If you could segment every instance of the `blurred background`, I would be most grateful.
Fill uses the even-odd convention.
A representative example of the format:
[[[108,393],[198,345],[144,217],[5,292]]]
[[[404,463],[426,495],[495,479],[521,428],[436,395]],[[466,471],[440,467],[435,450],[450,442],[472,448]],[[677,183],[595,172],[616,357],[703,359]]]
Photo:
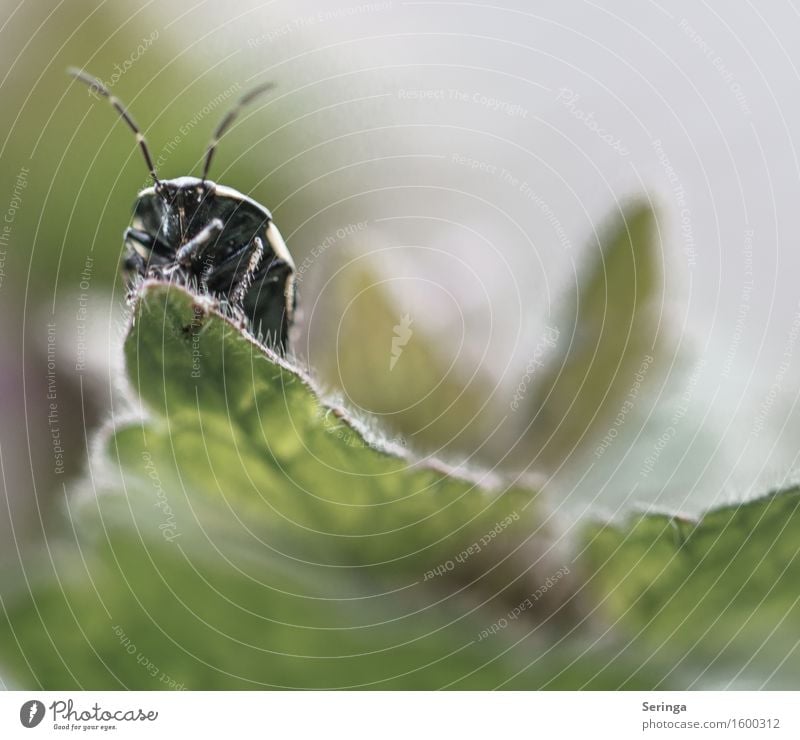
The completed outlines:
[[[133,137],[110,108],[64,74],[68,65],[84,68],[113,88],[146,133],[162,179],[196,172],[212,129],[234,100],[250,87],[272,79],[275,91],[248,109],[220,145],[211,178],[250,195],[270,208],[297,262],[301,311],[293,347],[326,389],[417,455],[442,457],[456,464],[535,474],[567,527],[591,515],[614,517],[637,507],[697,513],[717,502],[744,499],[797,476],[797,339],[800,328],[797,204],[800,200],[797,153],[800,13],[787,1],[760,8],[748,2],[602,3],[316,2],[130,2],[79,0],[57,5],[2,3],[0,143],[0,463],[5,504],[0,509],[5,557],[43,533],[66,479],[83,471],[93,429],[119,407],[124,293],[118,275],[122,233],[147,173]]]

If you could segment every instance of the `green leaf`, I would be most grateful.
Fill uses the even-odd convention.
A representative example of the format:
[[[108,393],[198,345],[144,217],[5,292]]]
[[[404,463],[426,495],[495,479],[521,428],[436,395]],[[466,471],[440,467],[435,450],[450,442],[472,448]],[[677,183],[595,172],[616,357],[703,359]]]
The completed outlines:
[[[352,266],[338,275],[328,305],[314,317],[312,341],[316,368],[326,386],[340,389],[352,404],[380,417],[382,425],[412,449],[444,451],[474,460],[484,457],[488,432],[495,428],[503,416],[503,405],[498,403],[494,388],[477,360],[470,358],[458,348],[446,349],[428,334],[424,311],[410,312],[396,304],[379,274],[368,266]],[[404,316],[411,322],[406,342],[392,349]]]
[[[151,283],[143,286],[125,348],[130,378],[148,410],[144,421],[115,420],[95,454],[79,504],[74,493],[65,497],[69,528],[59,549],[51,543],[44,563],[26,566],[26,579],[2,588],[2,663],[24,686],[52,688],[199,688],[302,687],[440,688],[645,686],[653,677],[627,679],[639,665],[616,649],[594,648],[580,631],[568,640],[555,639],[582,621],[567,556],[557,553],[534,513],[534,493],[481,475],[458,476],[440,463],[416,463],[359,427],[344,411],[323,406],[306,375],[259,345],[216,312],[215,303],[177,288]]]
[[[148,290],[146,301],[126,345],[127,360],[139,392],[151,411],[167,423],[142,431],[131,428],[114,439],[120,468],[141,467],[142,444],[157,463],[179,469],[178,489],[188,489],[196,502],[200,491],[210,503],[220,501],[280,541],[287,554],[306,559],[315,555],[336,566],[370,567],[379,563],[419,575],[422,565],[448,558],[463,538],[471,539],[513,512],[528,516],[533,493],[525,488],[502,486],[487,473],[469,478],[457,477],[439,463],[417,464],[405,458],[401,449],[369,433],[342,409],[321,405],[308,377],[246,337],[235,326],[214,316],[198,316],[189,294],[156,286]]]
[[[537,373],[522,415],[524,425],[530,424],[527,444],[516,445],[517,456],[527,463],[534,459],[541,468],[556,469],[579,448],[595,442],[620,410],[626,396],[635,385],[642,366],[646,374],[660,343],[659,304],[662,287],[653,211],[644,203],[627,208],[622,217],[599,240],[599,255],[576,288],[574,295],[556,324],[560,332],[556,346],[558,354],[549,353],[545,367]]]
[[[670,664],[685,677],[685,687],[795,688],[800,667],[800,600],[797,589],[800,576],[800,489],[795,488],[740,505],[728,506],[709,512],[698,521],[660,514],[640,515],[623,526],[597,525],[589,530],[583,555],[584,564],[597,572],[588,584],[605,611],[610,622],[627,633],[633,650]]]

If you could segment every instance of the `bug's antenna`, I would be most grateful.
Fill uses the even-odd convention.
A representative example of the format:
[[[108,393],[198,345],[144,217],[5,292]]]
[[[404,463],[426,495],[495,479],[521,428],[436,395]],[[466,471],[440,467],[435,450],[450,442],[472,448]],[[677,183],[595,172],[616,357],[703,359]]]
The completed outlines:
[[[127,111],[119,99],[112,95],[100,80],[89,75],[82,70],[70,66],[66,72],[90,87],[90,90],[106,98],[117,111],[135,135],[143,154],[152,179],[156,185],[160,184],[150,152],[145,139],[139,128]]]
[[[230,126],[245,106],[258,96],[274,87],[274,83],[269,82],[257,87],[244,94],[237,102],[231,110],[227,113],[218,126],[213,135],[207,151],[201,180],[205,182],[207,177],[217,144],[225,132]]]

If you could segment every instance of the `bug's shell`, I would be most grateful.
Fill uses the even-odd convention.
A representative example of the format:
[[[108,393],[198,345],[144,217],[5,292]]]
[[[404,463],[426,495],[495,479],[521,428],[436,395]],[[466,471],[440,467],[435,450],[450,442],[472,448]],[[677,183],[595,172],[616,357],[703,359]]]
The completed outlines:
[[[156,193],[155,187],[146,188],[139,192],[134,208],[133,227],[150,235],[155,241],[152,251],[133,241],[132,246],[149,264],[167,266],[173,262],[178,249],[215,218],[220,220],[224,227],[213,247],[203,257],[205,272],[217,268],[217,284],[230,283],[241,266],[236,258],[255,236],[260,237],[267,251],[244,299],[242,308],[256,331],[279,336],[283,345],[295,311],[294,262],[269,210],[249,197],[231,188],[191,177],[162,181],[161,186],[167,194],[166,198]],[[214,291],[214,284],[210,280],[209,287]]]

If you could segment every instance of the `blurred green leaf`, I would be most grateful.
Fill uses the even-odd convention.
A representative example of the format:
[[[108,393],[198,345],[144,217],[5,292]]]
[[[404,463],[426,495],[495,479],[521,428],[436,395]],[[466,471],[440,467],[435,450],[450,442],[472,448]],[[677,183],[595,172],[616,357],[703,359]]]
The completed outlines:
[[[661,291],[658,242],[655,238],[654,214],[648,205],[643,203],[628,208],[617,222],[600,239],[598,257],[586,272],[563,316],[556,324],[560,332],[556,347],[560,352],[550,353],[543,369],[535,375],[526,403],[520,407],[530,428],[526,443],[516,445],[516,459],[548,469],[555,469],[580,447],[596,441],[620,410],[626,396],[637,381],[635,377],[644,364],[646,370],[653,362],[659,340],[659,306]]]
[[[643,686],[653,678],[627,679],[640,666],[615,649],[591,648],[586,636],[552,643],[552,637],[578,621],[572,575],[553,580],[553,573],[568,564],[547,554],[548,537],[531,512],[531,491],[486,483],[449,474],[438,464],[412,463],[388,450],[374,437],[369,445],[342,410],[323,407],[304,374],[256,344],[215,313],[207,299],[195,299],[181,289],[150,284],[143,289],[126,345],[130,378],[149,408],[148,420],[138,424],[119,420],[95,458],[81,504],[65,499],[75,536],[58,549],[51,540],[49,561],[29,569],[25,582],[3,588],[2,662],[24,685],[52,688],[242,688],[263,686],[421,688]],[[541,594],[512,618],[510,612],[538,588]]]
[[[713,510],[697,521],[660,514],[638,516],[623,526],[597,524],[588,530],[583,557],[585,564],[597,572],[590,582],[591,591],[601,602],[610,620],[629,635],[633,650],[671,664],[686,677],[686,687],[796,688],[800,654],[797,648],[800,631],[800,601],[797,594],[800,575],[800,489],[794,488],[750,502]]]
[[[383,278],[364,266],[349,266],[334,283],[337,294],[329,319],[315,317],[313,343],[315,356],[321,358],[315,368],[327,385],[340,388],[353,404],[379,417],[381,425],[405,444],[414,449],[482,460],[488,431],[495,427],[503,415],[503,409],[494,396],[496,389],[486,376],[486,371],[458,349],[452,357],[427,334],[425,311],[407,313],[394,303]],[[393,357],[393,341],[398,335],[404,316],[411,320],[408,340]]]

